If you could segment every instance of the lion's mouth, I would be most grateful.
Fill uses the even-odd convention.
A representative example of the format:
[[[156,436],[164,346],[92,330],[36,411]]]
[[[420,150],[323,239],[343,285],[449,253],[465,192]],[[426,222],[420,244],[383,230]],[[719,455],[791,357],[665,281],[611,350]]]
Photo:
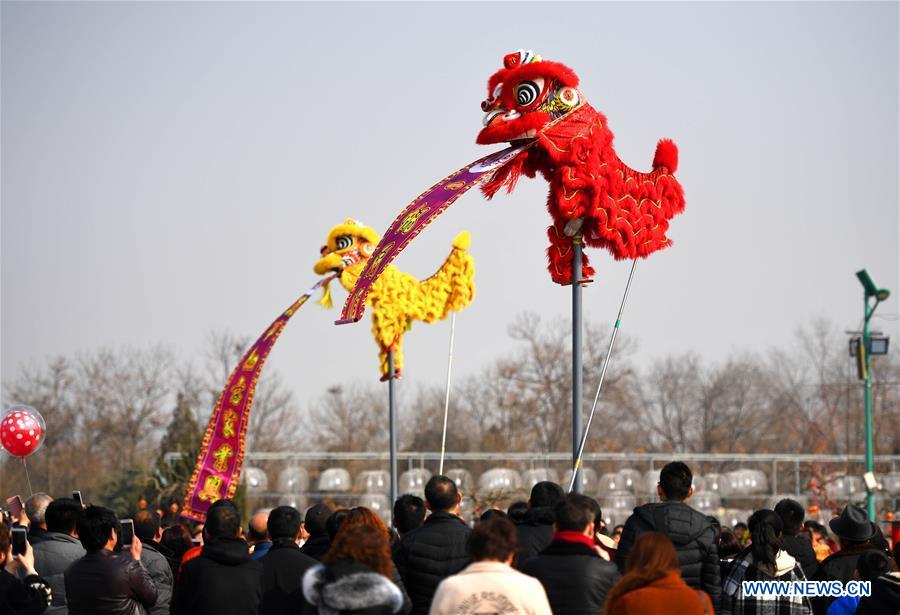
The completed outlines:
[[[524,115],[508,113],[501,114],[494,113],[478,135],[477,142],[481,144],[488,144],[502,142],[508,142],[514,144],[520,144],[537,137],[538,133],[548,121],[549,117],[543,112],[528,113]]]
[[[331,271],[337,274],[341,274],[345,270],[358,262],[350,256],[346,255],[341,258],[340,264],[332,268]]]
[[[526,144],[534,140],[537,134],[537,130],[532,129],[515,137],[508,142],[512,145],[517,146]]]

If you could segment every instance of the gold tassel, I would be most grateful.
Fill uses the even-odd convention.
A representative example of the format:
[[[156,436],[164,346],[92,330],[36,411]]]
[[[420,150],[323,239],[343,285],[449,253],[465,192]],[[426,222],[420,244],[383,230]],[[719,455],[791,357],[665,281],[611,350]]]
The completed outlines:
[[[331,281],[327,281],[323,288],[323,294],[321,298],[318,302],[319,305],[329,309],[333,308],[333,303],[330,290],[330,285]]]

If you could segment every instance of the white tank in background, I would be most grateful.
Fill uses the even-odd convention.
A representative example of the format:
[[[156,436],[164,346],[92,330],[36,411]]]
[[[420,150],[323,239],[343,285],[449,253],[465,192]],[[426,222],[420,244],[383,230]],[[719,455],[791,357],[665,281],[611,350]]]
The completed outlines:
[[[457,489],[463,493],[464,495],[473,493],[475,485],[473,477],[471,473],[464,469],[457,468],[457,469],[446,470],[445,475],[452,480],[457,485]]]
[[[356,476],[354,486],[357,491],[368,494],[387,494],[390,490],[390,477],[389,472],[382,470],[371,470],[361,472]]]
[[[692,498],[688,502],[690,506],[707,515],[715,515],[721,506],[721,498],[716,492],[700,492],[694,494]]]
[[[323,492],[349,492],[351,488],[351,478],[349,472],[343,468],[330,468],[323,471],[320,475],[318,483],[318,491]]]
[[[630,468],[625,468],[617,471],[617,484],[620,485],[622,489],[637,494],[642,492],[643,480],[643,476],[638,470]]]
[[[522,473],[522,486],[526,491],[530,491],[533,486],[539,482],[548,481],[559,484],[559,474],[552,468],[544,467],[546,468],[535,468],[527,470]]]
[[[894,472],[884,474],[878,477],[878,482],[880,483],[882,491],[895,496],[900,496],[900,473]]]
[[[865,486],[861,477],[840,475],[833,476],[825,480],[824,485],[826,496],[828,500],[837,505],[841,505],[854,499],[858,496],[865,493]]]
[[[266,474],[262,469],[254,467],[249,467],[245,466],[242,471],[241,476],[241,481],[246,487],[248,494],[255,495],[263,493],[268,490],[268,478]]]
[[[367,493],[360,496],[358,500],[358,505],[373,510],[386,524],[390,525],[391,509],[388,496],[378,493]]]
[[[415,468],[402,473],[399,479],[399,495],[407,494],[411,494],[424,497],[424,490],[425,486],[431,477],[431,472],[424,468]]]
[[[283,469],[278,475],[277,484],[277,491],[283,494],[294,494],[307,493],[309,486],[309,481],[308,474],[305,468],[296,466],[292,466]]]
[[[522,487],[522,481],[518,472],[512,469],[506,468],[494,468],[485,472],[479,477],[478,486],[478,493],[485,496],[504,492],[520,490]]]
[[[589,468],[582,468],[582,488],[581,492],[588,495],[594,495],[598,493],[599,489],[598,490],[599,483],[597,475],[595,471]],[[564,491],[568,491],[572,478],[572,470],[570,469],[566,471],[561,484]]]
[[[278,506],[290,506],[303,513],[308,509],[309,505],[308,499],[306,495],[298,494],[287,494],[281,496],[278,501]]]
[[[618,491],[609,494],[601,498],[600,504],[602,509],[603,518],[610,530],[615,526],[623,524],[632,513],[637,504],[637,499],[634,494],[629,491]]]
[[[703,491],[710,492],[721,493],[721,487],[723,483],[723,475],[716,473],[707,473],[703,478]]]
[[[642,481],[642,502],[655,502],[659,501],[657,490],[659,479],[660,469],[654,469],[644,473]]]

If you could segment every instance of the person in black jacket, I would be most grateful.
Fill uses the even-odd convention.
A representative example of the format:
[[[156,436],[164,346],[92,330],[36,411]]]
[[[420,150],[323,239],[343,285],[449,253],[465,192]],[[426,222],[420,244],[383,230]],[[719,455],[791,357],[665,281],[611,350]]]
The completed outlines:
[[[790,555],[795,558],[800,565],[807,579],[812,579],[818,568],[818,561],[807,532],[802,531],[805,511],[801,503],[789,498],[780,500],[775,506],[774,510],[782,520],[783,527],[782,548]]]
[[[401,538],[411,531],[421,526],[424,522],[426,514],[425,502],[420,497],[410,494],[403,494],[395,501],[393,506],[392,525],[396,531],[399,538]]]
[[[326,529],[326,522],[335,510],[325,502],[321,502],[308,509],[305,516],[304,525],[305,529],[309,536],[307,540],[301,548],[301,552],[314,559],[320,561],[329,549],[331,542]]]
[[[157,602],[151,610],[151,615],[169,615],[174,583],[174,575],[168,558],[173,555],[171,551],[159,542],[162,537],[161,520],[159,515],[156,511],[146,510],[140,510],[133,515],[134,531],[142,543],[141,561],[147,570],[157,588]]]
[[[471,530],[458,515],[462,497],[452,479],[439,475],[431,478],[425,486],[426,505],[432,513],[422,526],[407,533],[402,539],[393,559],[413,604],[412,615],[426,615],[439,583],[445,578],[462,570],[470,562],[466,544]]]
[[[574,615],[594,615],[603,613],[603,606],[609,591],[621,577],[616,565],[601,558],[594,543],[595,516],[594,511],[596,504],[588,496],[572,493],[554,507],[554,533],[551,544],[534,557],[524,562],[519,568],[522,572],[538,579],[544,587],[553,612]]]
[[[871,595],[860,600],[857,611],[857,615],[895,615],[900,612],[900,572],[892,572],[888,571],[875,579],[871,586]],[[893,547],[894,568],[900,570],[900,542],[896,542]]]
[[[519,500],[511,503],[507,510],[508,519],[516,526],[521,525],[524,521],[529,508],[528,502]]]
[[[34,565],[34,555],[30,543],[26,542],[25,554],[13,555],[11,547],[11,528],[6,517],[0,521],[0,613],[15,615],[38,615],[45,612],[51,600],[51,590],[46,581],[37,575]],[[21,572],[23,579],[16,577]]]
[[[174,615],[258,615],[262,596],[262,564],[250,557],[248,544],[241,538],[240,516],[235,506],[231,504],[212,507],[208,511],[204,531],[205,543],[199,556],[186,562],[177,579],[171,611]]]
[[[528,509],[523,520],[517,527],[519,545],[518,560],[518,565],[535,556],[551,543],[553,537],[554,507],[565,498],[565,494],[559,485],[550,481],[542,481],[535,484],[532,488],[528,504]]]
[[[853,579],[860,555],[867,550],[882,550],[872,542],[876,535],[876,525],[869,520],[867,511],[861,507],[849,504],[844,509],[839,517],[832,519],[829,523],[830,530],[839,538],[840,550],[820,562],[814,581],[840,581],[844,584]],[[815,615],[824,615],[834,598],[822,596],[813,599],[813,607]]]
[[[291,506],[280,506],[270,511],[267,522],[267,528],[272,544],[266,555],[259,559],[263,567],[261,615],[299,615],[306,604],[303,598],[302,579],[307,570],[318,563],[315,559],[303,554],[296,542],[301,530],[301,513]]]
[[[77,536],[76,527],[77,520],[83,508],[76,500],[69,498],[61,498],[51,501],[45,512],[47,530],[43,535],[42,541],[34,547],[35,568],[50,586],[52,593],[52,602],[47,614],[67,615],[64,574],[70,565],[85,556],[86,552]]]
[[[657,489],[661,502],[645,504],[636,508],[625,524],[616,555],[616,562],[620,571],[624,571],[626,559],[637,537],[644,533],[653,531],[665,534],[675,545],[682,578],[691,588],[705,590],[717,607],[721,591],[719,559],[715,542],[717,536],[712,525],[706,516],[684,503],[693,493],[691,470],[685,463],[675,461],[663,467]]]
[[[98,506],[90,506],[80,512],[76,525],[76,529],[86,555],[72,564],[64,573],[65,590],[69,615],[146,615],[157,601],[157,590],[148,572],[141,563],[142,545],[138,537],[134,535],[130,549],[115,553],[120,527],[114,511]]]

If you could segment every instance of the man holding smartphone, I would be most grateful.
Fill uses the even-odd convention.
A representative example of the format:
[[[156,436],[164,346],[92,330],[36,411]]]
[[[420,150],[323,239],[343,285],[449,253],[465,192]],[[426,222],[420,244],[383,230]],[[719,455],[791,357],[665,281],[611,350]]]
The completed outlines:
[[[113,511],[99,506],[88,506],[79,516],[76,525],[78,536],[87,554],[68,568],[64,575],[69,615],[126,615],[143,614],[150,610],[157,601],[157,590],[147,571],[141,563],[142,544],[136,536],[131,538],[130,548],[119,553],[114,552],[119,539],[120,524]]]
[[[64,575],[67,568],[86,554],[77,536],[76,527],[77,520],[83,508],[71,498],[60,498],[50,502],[45,512],[47,530],[43,535],[43,540],[34,546],[35,567],[41,576],[46,579],[52,591],[52,602],[49,614],[67,614]]]
[[[51,591],[45,581],[37,576],[34,566],[34,555],[29,543],[25,540],[19,554],[13,554],[12,533],[8,520],[4,519],[0,521],[0,613],[21,612],[42,613],[51,601]],[[21,580],[16,576],[20,571],[25,577]],[[24,528],[19,528],[19,534],[24,533]]]

